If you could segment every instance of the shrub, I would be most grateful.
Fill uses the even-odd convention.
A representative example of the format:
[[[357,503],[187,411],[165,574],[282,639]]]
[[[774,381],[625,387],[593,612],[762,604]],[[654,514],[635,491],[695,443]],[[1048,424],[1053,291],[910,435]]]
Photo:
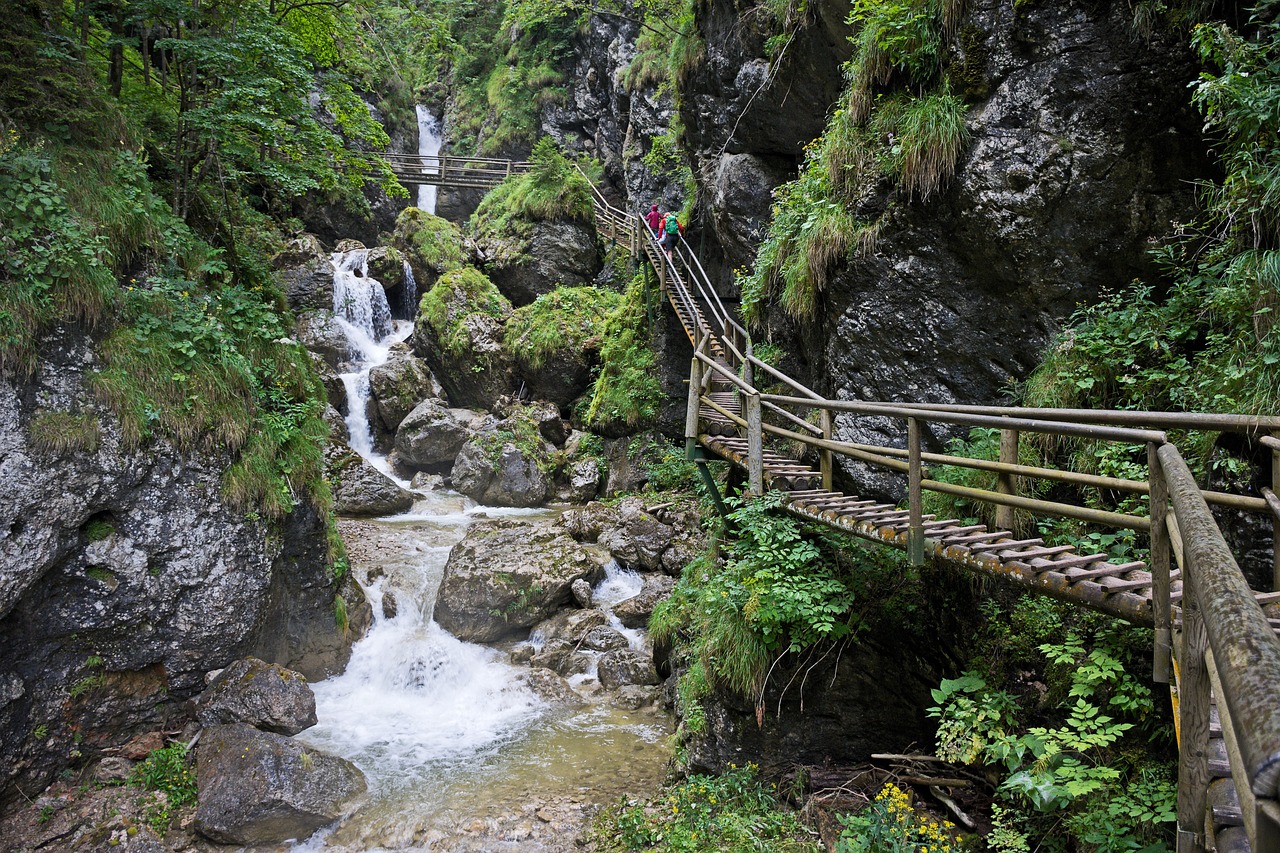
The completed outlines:
[[[619,434],[638,431],[653,422],[664,397],[656,369],[656,356],[649,345],[646,302],[656,298],[654,293],[646,289],[642,275],[637,275],[629,283],[620,303],[605,322],[600,355],[601,366],[595,382],[586,416],[587,423],[601,432]]]
[[[911,804],[909,795],[893,783],[888,783],[865,810],[855,815],[838,815],[842,830],[835,847],[836,853],[916,853],[923,850],[933,853],[958,853],[965,848],[957,838],[955,827],[948,822],[934,820],[916,811]]]

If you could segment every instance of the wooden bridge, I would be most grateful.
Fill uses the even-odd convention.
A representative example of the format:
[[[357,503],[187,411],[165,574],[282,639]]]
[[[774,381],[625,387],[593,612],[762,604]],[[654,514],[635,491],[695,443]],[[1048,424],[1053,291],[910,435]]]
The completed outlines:
[[[383,155],[398,180],[405,185],[431,185],[456,188],[483,189],[492,188],[511,175],[527,172],[532,168],[531,163],[500,159],[443,155],[432,156],[389,154]]]
[[[985,574],[1154,629],[1154,678],[1171,686],[1179,742],[1178,851],[1280,851],[1280,544],[1280,418],[1236,415],[1053,409],[827,400],[753,355],[750,336],[725,308],[694,252],[681,238],[669,261],[637,215],[617,210],[596,190],[597,230],[649,261],[693,348],[685,431],[691,458],[719,457],[745,470],[750,493],[780,489],[789,512],[907,552],[917,565],[926,559]],[[1256,497],[1202,490],[1165,429],[1232,432],[1255,438],[1272,452],[1272,485]],[[1136,481],[1019,464],[1018,445],[1023,432],[1147,447],[1148,479]],[[1147,534],[1151,550],[1147,561],[1122,561],[1014,533],[1014,511],[1067,518]],[[1259,593],[1248,586],[1209,508],[1211,504],[1269,516],[1274,530],[1273,590]],[[1144,517],[1018,495],[1018,479],[1039,479],[1149,496],[1150,513]],[[837,456],[891,471],[905,478],[906,507],[834,490],[833,467]],[[982,460],[923,451],[922,436],[929,423],[999,429],[999,460]],[[835,421],[859,417],[905,421],[906,447],[869,445],[837,439]],[[926,490],[995,506],[995,528],[924,514],[923,497]],[[929,477],[932,464],[990,471],[999,483],[994,491],[960,486]],[[818,464],[809,465],[766,448],[766,436],[811,448]],[[762,391],[756,377],[787,393]]]
[[[750,335],[727,311],[695,254],[681,238],[670,260],[665,256],[639,216],[615,208],[593,185],[598,232],[648,261],[693,347],[685,428],[690,457],[702,462],[716,456],[743,469],[750,493],[781,490],[786,511],[907,552],[914,563],[932,561],[991,576],[1153,629],[1154,680],[1171,685],[1179,747],[1177,853],[1254,851],[1280,853],[1280,584],[1280,417],[873,402],[827,399],[754,356]],[[1254,496],[1202,490],[1164,429],[1232,432],[1255,439],[1272,453],[1271,487]],[[1130,480],[1020,464],[1018,446],[1024,433],[1146,446],[1147,479]],[[1146,561],[1121,560],[1015,533],[1015,511],[1140,532],[1150,539]],[[1267,515],[1273,527],[1273,580],[1270,592],[1250,590],[1210,510],[1211,505]],[[471,187],[492,186],[529,164],[453,157],[391,161],[404,182]],[[1145,517],[1019,495],[1018,481],[1035,479],[1149,496],[1149,512]],[[906,507],[849,494],[833,488],[836,457],[887,470],[903,478]],[[998,461],[924,451],[922,437],[929,424],[998,429],[1001,437]],[[839,440],[835,425],[861,417],[905,423],[905,448]],[[924,493],[930,491],[993,506],[996,520],[992,527],[924,514]],[[954,485],[930,476],[933,465],[975,469],[996,475],[995,490]],[[766,436],[807,447],[814,466],[773,451],[766,446]]]

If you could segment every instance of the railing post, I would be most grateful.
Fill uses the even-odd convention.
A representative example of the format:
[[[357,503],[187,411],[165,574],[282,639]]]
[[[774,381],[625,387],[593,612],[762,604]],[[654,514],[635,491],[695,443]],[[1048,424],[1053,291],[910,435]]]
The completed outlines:
[[[754,366],[750,360],[753,356],[753,347],[752,343],[749,339],[745,346],[745,359],[742,370],[743,370],[742,379],[749,386],[755,388],[754,377]]]
[[[908,551],[911,564],[915,566],[924,565],[924,530],[923,526],[921,440],[919,420],[915,418],[908,418],[909,489],[908,498],[909,521],[908,536]]]
[[[1152,441],[1148,446],[1150,509],[1150,544],[1149,567],[1153,582],[1154,643],[1153,648],[1153,680],[1157,683],[1170,684],[1171,670],[1171,565],[1170,533],[1167,522],[1168,514],[1168,485],[1158,455],[1158,446]]]
[[[666,294],[667,290],[667,266],[664,262],[664,256],[660,250],[658,253],[657,263],[660,293]]]
[[[747,421],[749,487],[751,495],[758,496],[763,494],[763,436],[761,399],[758,391],[743,394]]]
[[[1007,464],[1017,464],[1019,460],[1019,434],[1017,430],[1002,429],[1000,435],[999,462]],[[995,524],[998,529],[1014,530],[1015,520],[1015,508],[999,504],[996,508]],[[1016,486],[1014,475],[1006,472],[1000,472],[997,479],[997,492],[1007,495],[1016,495]]]
[[[820,470],[823,489],[829,491],[833,490],[833,455],[831,449],[823,448],[820,452]],[[826,408],[820,410],[820,422],[823,440],[831,441],[834,435],[832,411]]]
[[[705,367],[696,354],[704,349],[700,345],[695,351],[691,364],[685,428],[686,450],[691,450],[698,437],[700,399]]]
[[[1273,591],[1280,591],[1280,518],[1273,511],[1272,515],[1273,537]],[[1271,445],[1272,475],[1272,495],[1280,495],[1280,446],[1272,442],[1267,442]],[[1280,439],[1280,434],[1271,436],[1272,439]]]
[[[1179,656],[1178,700],[1179,766],[1177,800],[1178,820],[1176,853],[1203,853],[1207,790],[1210,779],[1208,763],[1210,711],[1210,684],[1205,662],[1208,638],[1196,587],[1196,568],[1187,549],[1187,564],[1183,565],[1182,642]]]

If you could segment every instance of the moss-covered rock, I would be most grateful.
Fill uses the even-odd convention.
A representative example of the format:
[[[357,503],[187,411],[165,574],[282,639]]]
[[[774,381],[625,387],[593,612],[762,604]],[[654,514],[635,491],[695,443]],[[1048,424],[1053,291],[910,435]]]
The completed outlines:
[[[432,372],[442,381],[452,406],[491,409],[501,396],[515,389],[515,376],[512,361],[503,348],[504,327],[512,309],[508,301],[481,271],[468,267],[446,273],[423,297],[412,340],[413,350],[426,360]]]
[[[530,304],[515,310],[507,323],[504,340],[506,348],[513,358],[517,372],[534,399],[549,400],[564,409],[589,388],[593,368],[599,364],[599,355],[606,319],[622,302],[622,295],[615,292],[591,287],[561,287],[537,298]]]
[[[462,268],[465,262],[462,233],[456,224],[415,207],[410,207],[401,212],[387,243],[398,252],[402,259],[408,262],[421,292],[431,288],[442,274]]]

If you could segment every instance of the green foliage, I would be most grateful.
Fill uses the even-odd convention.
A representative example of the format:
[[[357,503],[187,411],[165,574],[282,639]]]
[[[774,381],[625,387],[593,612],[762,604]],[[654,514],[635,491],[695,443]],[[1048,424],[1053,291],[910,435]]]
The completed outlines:
[[[932,695],[938,704],[928,712],[938,720],[938,755],[949,760],[1000,768],[1000,795],[1013,807],[1003,813],[1002,850],[1026,849],[1027,841],[1043,834],[1059,834],[1064,823],[1075,841],[1090,850],[1137,849],[1167,840],[1173,813],[1173,785],[1169,765],[1146,754],[1147,744],[1168,742],[1168,718],[1159,717],[1150,686],[1133,672],[1149,666],[1149,640],[1132,627],[1094,615],[1069,614],[1055,619],[1055,609],[1025,599],[1008,615],[988,604],[988,644],[1001,647],[1011,635],[1019,640],[1003,653],[1016,659],[1001,661],[1005,670],[1021,670],[1028,665],[1043,667],[1044,693],[1033,708],[1009,691],[993,689],[982,672],[970,671],[955,679],[945,679]]]
[[[97,417],[91,414],[76,414],[60,411],[39,411],[33,415],[30,426],[31,440],[36,447],[59,454],[70,452],[91,452],[97,449],[101,440],[101,433]]]
[[[606,321],[622,304],[622,296],[616,292],[592,287],[560,287],[550,293],[539,296],[533,303],[515,310],[506,324],[504,346],[533,369],[540,369],[555,353],[599,350],[603,340]]]
[[[734,766],[721,776],[695,775],[668,787],[665,796],[650,803],[633,803],[624,799],[601,813],[592,823],[590,838],[603,851],[701,852],[709,850],[814,853],[821,849],[814,835],[794,813],[784,810],[776,795],[776,785],[768,785],[759,778],[755,764],[740,768]]]
[[[129,784],[151,792],[157,792],[165,796],[150,798],[144,801],[144,813],[151,828],[163,837],[168,830],[175,810],[190,803],[194,803],[197,795],[196,776],[184,744],[179,743],[171,746],[154,750],[142,762],[135,766],[129,778]]]
[[[444,274],[423,297],[420,304],[420,322],[427,322],[445,350],[458,356],[472,353],[472,340],[467,318],[480,315],[503,321],[511,314],[511,304],[483,273],[470,266]]]
[[[447,220],[416,208],[407,208],[398,216],[392,243],[404,247],[412,259],[438,275],[461,268],[464,264],[462,233],[457,225]]]
[[[918,813],[911,805],[909,795],[896,785],[888,782],[866,809],[855,815],[838,815],[842,829],[835,847],[836,853],[915,853],[922,850],[931,853],[958,853],[965,848],[956,838],[954,826],[947,822],[938,822]]]
[[[591,224],[594,217],[593,197],[589,181],[559,149],[549,137],[543,137],[534,148],[530,160],[534,165],[530,172],[510,176],[487,194],[471,217],[471,229],[481,236],[502,237],[514,236],[526,242],[532,235],[532,223],[542,221],[573,220]]]
[[[602,433],[619,435],[641,430],[653,422],[664,397],[656,369],[656,356],[649,345],[648,312],[646,303],[656,299],[656,294],[645,288],[643,275],[636,275],[628,285],[621,302],[606,320],[600,352],[601,367],[593,387],[586,418],[588,424]]]

